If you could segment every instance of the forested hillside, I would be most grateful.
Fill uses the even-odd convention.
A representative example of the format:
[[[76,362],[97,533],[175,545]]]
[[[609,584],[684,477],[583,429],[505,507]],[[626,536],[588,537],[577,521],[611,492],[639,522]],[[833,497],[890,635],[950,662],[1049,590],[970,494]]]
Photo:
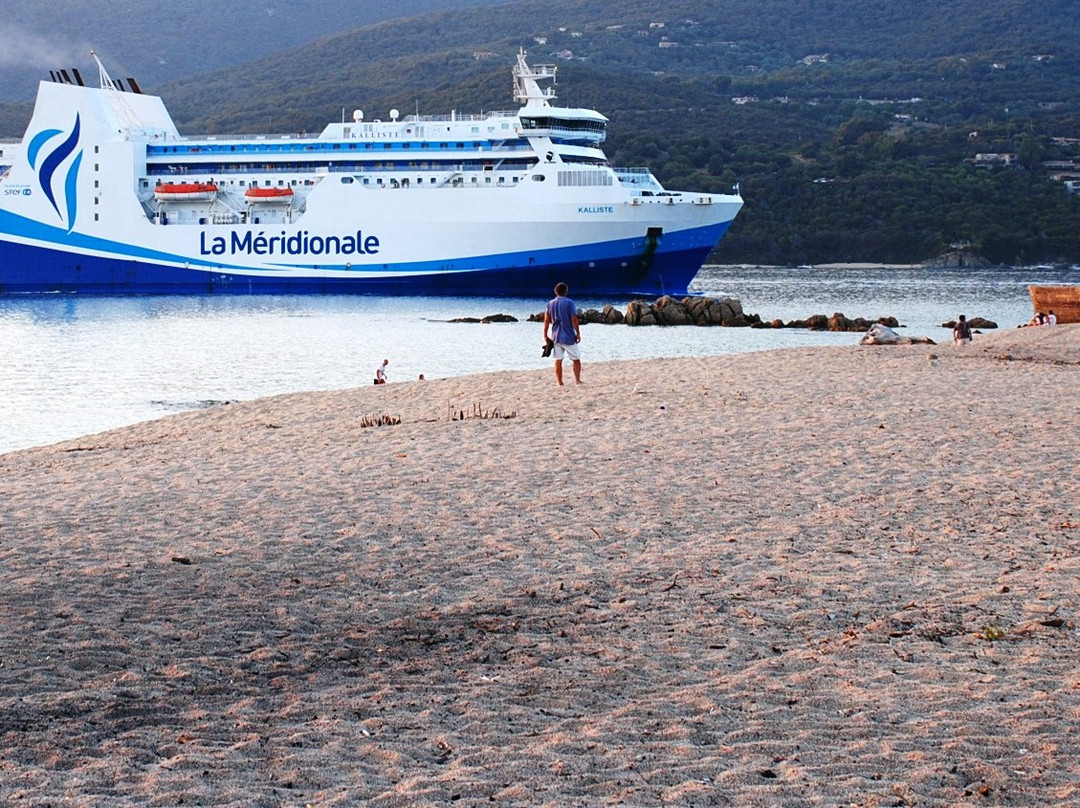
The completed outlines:
[[[513,107],[509,69],[517,48],[526,46],[533,60],[560,64],[559,96],[566,105],[595,107],[612,118],[607,152],[616,165],[649,165],[669,187],[716,191],[739,184],[747,204],[713,259],[753,263],[814,263],[845,260],[903,262],[933,258],[957,242],[970,242],[973,250],[998,263],[1080,262],[1080,195],[1069,195],[1060,177],[1080,171],[1080,5],[1072,0],[936,0],[724,0],[627,1],[616,5],[600,0],[524,0],[516,3],[383,23],[342,33],[232,69],[147,88],[164,96],[183,132],[314,131],[356,107],[377,118],[393,107],[423,114]],[[0,132],[19,134],[29,109],[22,107],[0,113]]]
[[[168,3],[145,0],[2,0],[0,16],[0,101],[12,101],[31,96],[39,79],[58,66],[85,64],[92,48],[104,55],[119,75],[135,75],[146,85],[157,85],[225,67],[242,64],[274,52],[310,42],[320,37],[386,20],[507,2],[503,0],[307,0],[177,0]]]

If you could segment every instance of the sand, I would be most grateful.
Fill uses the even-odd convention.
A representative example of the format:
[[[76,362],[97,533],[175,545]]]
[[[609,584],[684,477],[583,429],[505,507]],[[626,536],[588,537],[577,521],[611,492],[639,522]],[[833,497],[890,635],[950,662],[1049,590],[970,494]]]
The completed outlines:
[[[550,369],[272,397],[179,415],[0,458],[0,805],[38,805],[1017,806],[1080,804],[1080,430],[1080,325],[979,335],[971,346],[846,346],[691,359],[588,364],[581,387],[556,388]]]

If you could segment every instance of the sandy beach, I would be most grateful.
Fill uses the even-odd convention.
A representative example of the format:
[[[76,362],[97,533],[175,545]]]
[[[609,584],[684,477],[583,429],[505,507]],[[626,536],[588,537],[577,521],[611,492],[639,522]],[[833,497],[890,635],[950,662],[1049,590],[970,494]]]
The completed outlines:
[[[1080,806],[1080,325],[979,334],[971,345],[851,346],[592,365],[585,349],[584,385],[558,388],[549,369],[273,397],[179,415],[0,458],[0,805],[487,806]]]

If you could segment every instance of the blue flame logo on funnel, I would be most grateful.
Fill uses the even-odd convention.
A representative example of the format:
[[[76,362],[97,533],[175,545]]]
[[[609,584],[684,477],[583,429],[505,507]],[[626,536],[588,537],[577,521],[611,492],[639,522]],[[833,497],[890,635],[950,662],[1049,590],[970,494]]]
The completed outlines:
[[[44,147],[58,136],[64,136],[64,131],[57,129],[46,129],[35,135],[29,145],[27,156],[31,167],[37,170],[40,186],[61,220],[66,222],[68,233],[74,228],[77,210],[77,179],[82,157],[82,150],[76,151],[80,135],[80,120],[77,114],[72,129],[63,140],[48,151],[43,151]],[[58,199],[57,188],[61,178],[57,176],[61,166],[71,157],[66,173],[62,180],[60,199]],[[41,156],[40,167],[37,163]]]

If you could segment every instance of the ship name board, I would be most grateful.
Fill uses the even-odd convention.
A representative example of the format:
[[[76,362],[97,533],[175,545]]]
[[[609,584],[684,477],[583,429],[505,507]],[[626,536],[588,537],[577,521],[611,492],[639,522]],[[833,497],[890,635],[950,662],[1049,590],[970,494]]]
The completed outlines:
[[[254,255],[261,256],[284,255],[373,255],[379,253],[380,241],[376,235],[365,235],[359,230],[353,235],[314,235],[304,229],[290,235],[285,231],[269,236],[264,231],[239,233],[234,231],[228,236],[210,236],[204,231],[200,233],[200,254],[217,256],[226,255]]]
[[[578,214],[609,214],[614,212],[613,206],[600,205],[602,206],[579,206],[577,210]]]

